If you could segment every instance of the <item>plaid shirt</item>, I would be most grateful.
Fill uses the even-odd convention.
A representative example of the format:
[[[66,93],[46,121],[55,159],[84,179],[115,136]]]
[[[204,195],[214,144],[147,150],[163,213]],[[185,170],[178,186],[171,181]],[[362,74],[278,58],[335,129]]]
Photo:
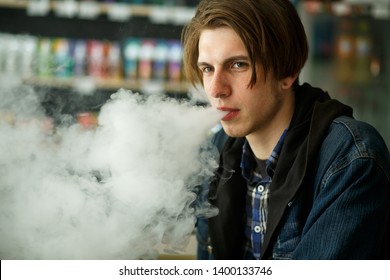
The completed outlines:
[[[277,144],[272,152],[270,157],[266,160],[266,176],[263,177],[257,170],[255,157],[247,141],[244,143],[241,163],[242,173],[243,177],[248,181],[247,190],[246,214],[247,220],[245,231],[247,242],[246,251],[248,256],[252,255],[256,259],[261,259],[261,249],[266,228],[268,207],[269,189],[283,143],[287,130],[287,128],[283,133]]]

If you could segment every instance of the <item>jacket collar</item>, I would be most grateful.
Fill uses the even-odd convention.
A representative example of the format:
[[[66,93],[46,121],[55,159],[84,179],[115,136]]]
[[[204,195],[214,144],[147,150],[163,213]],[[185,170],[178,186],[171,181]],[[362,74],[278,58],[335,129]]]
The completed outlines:
[[[292,201],[296,194],[312,171],[318,152],[329,127],[332,121],[336,118],[342,115],[352,116],[352,109],[336,100],[330,98],[328,94],[320,89],[314,88],[307,84],[304,84],[298,88],[296,94],[296,101],[295,110],[289,131],[288,131],[276,169],[273,181],[271,185],[269,203],[267,229],[264,239],[262,250],[263,259],[272,257],[272,244],[276,234],[277,227],[280,222],[288,204]]]

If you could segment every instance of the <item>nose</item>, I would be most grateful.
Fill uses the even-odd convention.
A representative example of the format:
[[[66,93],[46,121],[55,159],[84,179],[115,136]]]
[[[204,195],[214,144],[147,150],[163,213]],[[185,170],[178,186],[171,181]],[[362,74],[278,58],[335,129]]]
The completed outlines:
[[[214,98],[222,98],[226,97],[230,95],[230,91],[229,87],[228,78],[226,74],[221,71],[215,70],[213,75],[211,79],[208,81],[208,85],[207,87],[209,95]]]

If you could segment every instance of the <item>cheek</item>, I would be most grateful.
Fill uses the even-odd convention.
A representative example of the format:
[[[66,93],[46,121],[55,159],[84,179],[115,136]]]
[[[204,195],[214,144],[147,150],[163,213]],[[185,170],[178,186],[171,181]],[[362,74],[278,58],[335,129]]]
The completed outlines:
[[[217,108],[218,106],[218,101],[217,99],[212,97],[208,94],[206,93],[207,98],[210,104],[213,108]]]
[[[202,81],[202,82],[204,89],[206,92],[207,93],[209,92],[210,82],[210,81],[209,77],[205,76],[203,76]]]
[[[208,79],[203,79],[203,85],[204,93],[207,97],[207,98],[210,102],[210,103],[214,101],[216,101],[214,100],[216,99],[211,96],[210,85],[208,81],[206,80]]]

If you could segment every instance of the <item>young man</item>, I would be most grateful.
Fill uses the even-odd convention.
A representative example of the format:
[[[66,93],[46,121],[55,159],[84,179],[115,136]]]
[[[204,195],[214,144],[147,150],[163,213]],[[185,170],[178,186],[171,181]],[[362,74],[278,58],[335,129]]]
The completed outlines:
[[[205,0],[200,2],[195,16],[183,30],[184,64],[187,77],[194,84],[202,84],[213,107],[224,112],[221,122],[224,130],[229,136],[221,151],[220,166],[209,191],[209,201],[219,209],[218,215],[209,219],[210,250],[215,259],[390,259],[390,159],[388,150],[381,137],[373,127],[352,118],[352,109],[329,97],[327,93],[308,84],[299,85],[298,76],[307,58],[308,50],[306,35],[296,10],[288,0]]]

